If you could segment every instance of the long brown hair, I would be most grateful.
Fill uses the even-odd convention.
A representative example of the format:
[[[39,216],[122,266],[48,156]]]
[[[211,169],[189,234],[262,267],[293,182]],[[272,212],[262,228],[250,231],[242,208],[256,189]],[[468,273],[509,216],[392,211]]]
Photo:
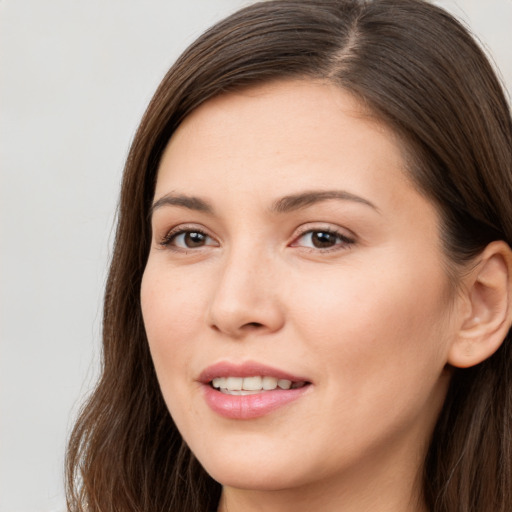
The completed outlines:
[[[183,441],[162,399],[150,356],[141,314],[139,292],[151,237],[148,213],[153,197],[157,169],[163,149],[182,120],[199,105],[214,96],[240,88],[287,78],[323,79],[336,84],[358,97],[375,116],[397,133],[406,147],[409,171],[419,189],[437,205],[442,217],[444,246],[453,268],[478,254],[492,240],[501,239],[512,245],[512,120],[504,92],[487,59],[464,27],[446,12],[422,0],[281,0],[256,3],[220,22],[189,47],[165,76],[145,113],[128,155],[122,188],[115,245],[105,297],[103,328],[103,359],[101,379],[83,409],[71,436],[67,457],[68,508],[74,512],[203,512],[216,507],[221,486],[207,475]],[[474,368],[457,369],[433,435],[424,468],[424,497],[430,512],[510,512],[512,506],[512,360],[510,334],[494,356]]]

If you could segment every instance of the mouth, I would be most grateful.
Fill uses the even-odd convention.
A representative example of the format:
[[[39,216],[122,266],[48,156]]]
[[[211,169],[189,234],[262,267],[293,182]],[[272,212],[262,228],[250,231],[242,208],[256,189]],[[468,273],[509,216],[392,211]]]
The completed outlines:
[[[213,378],[209,383],[211,387],[225,394],[242,396],[247,395],[257,394],[270,391],[280,390],[298,389],[310,384],[305,380],[297,381],[265,375],[266,376],[235,377],[237,376],[218,377]]]
[[[296,376],[284,371],[254,362],[248,362],[241,364],[234,364],[226,362],[222,362],[209,367],[202,372],[198,380],[202,385],[207,405],[217,414],[229,419],[244,420],[259,418],[296,401],[301,397],[307,395],[312,386],[312,382],[303,377]]]

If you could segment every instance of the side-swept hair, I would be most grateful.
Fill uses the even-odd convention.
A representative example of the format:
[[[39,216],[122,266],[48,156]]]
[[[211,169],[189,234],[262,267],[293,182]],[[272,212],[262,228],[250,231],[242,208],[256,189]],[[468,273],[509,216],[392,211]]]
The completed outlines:
[[[218,23],[187,49],[164,78],[145,113],[130,150],[124,174],[115,243],[104,303],[102,374],[98,386],[82,410],[70,439],[67,457],[68,508],[72,512],[203,512],[216,508],[221,486],[207,475],[180,436],[162,398],[148,348],[140,307],[140,285],[149,250],[151,231],[148,214],[153,197],[157,168],[164,148],[183,119],[209,98],[234,90],[275,80],[304,78],[321,79],[336,84],[357,97],[377,117],[400,137],[407,151],[409,172],[418,188],[437,205],[441,215],[444,248],[453,269],[477,255],[490,241],[501,239],[512,245],[512,120],[504,92],[483,52],[461,24],[441,9],[423,0],[275,0],[254,4]],[[490,359],[470,369],[455,369],[444,407],[436,425],[424,467],[424,497],[430,512],[510,512],[512,508],[512,356],[510,335]]]

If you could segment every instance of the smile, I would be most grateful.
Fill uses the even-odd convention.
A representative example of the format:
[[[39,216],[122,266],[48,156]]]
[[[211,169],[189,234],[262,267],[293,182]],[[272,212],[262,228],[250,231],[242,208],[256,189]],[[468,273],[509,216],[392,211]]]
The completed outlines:
[[[306,381],[293,381],[286,379],[278,379],[277,377],[267,376],[237,377],[231,376],[229,377],[216,377],[211,382],[211,386],[216,389],[225,394],[236,395],[249,395],[278,389],[282,390],[297,389],[306,385]]]
[[[202,385],[204,400],[211,410],[218,415],[228,419],[243,420],[255,419],[269,414],[276,410],[294,402],[307,394],[313,387],[312,382],[305,378],[291,374],[285,371],[255,362],[246,362],[242,364],[235,364],[228,362],[221,362],[205,369],[197,379]]]

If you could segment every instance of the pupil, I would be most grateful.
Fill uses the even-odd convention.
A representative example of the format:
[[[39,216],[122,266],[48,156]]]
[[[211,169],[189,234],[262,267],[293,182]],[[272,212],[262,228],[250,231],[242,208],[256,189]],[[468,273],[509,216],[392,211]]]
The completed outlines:
[[[195,247],[202,246],[204,243],[205,237],[206,236],[201,233],[197,232],[190,232],[185,235],[185,242],[188,247]]]
[[[323,248],[332,247],[336,242],[335,236],[331,233],[327,232],[315,232],[312,236],[312,241],[314,246],[318,248]]]

